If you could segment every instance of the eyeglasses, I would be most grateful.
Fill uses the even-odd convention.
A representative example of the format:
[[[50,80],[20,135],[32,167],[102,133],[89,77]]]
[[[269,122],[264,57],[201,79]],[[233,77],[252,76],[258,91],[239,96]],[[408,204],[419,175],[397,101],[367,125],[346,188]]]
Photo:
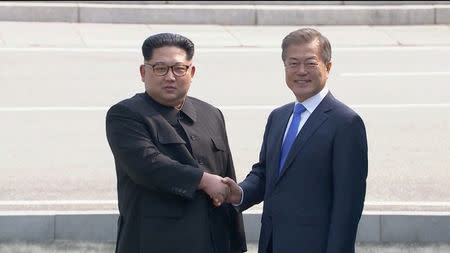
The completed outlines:
[[[181,76],[185,76],[187,72],[191,65],[186,65],[178,64],[170,66],[166,65],[167,64],[158,63],[154,64],[144,63],[144,65],[152,67],[154,73],[158,76],[165,76],[168,72],[170,68],[172,69],[172,73],[176,76],[181,77]]]

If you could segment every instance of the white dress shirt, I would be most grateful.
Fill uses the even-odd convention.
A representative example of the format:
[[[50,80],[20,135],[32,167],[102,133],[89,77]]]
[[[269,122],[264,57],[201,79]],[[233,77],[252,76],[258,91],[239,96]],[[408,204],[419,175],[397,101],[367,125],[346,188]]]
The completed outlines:
[[[299,126],[297,131],[297,135],[299,133],[301,129],[304,125],[309,117],[316,108],[327,94],[329,89],[325,86],[319,93],[307,99],[301,103],[306,109],[301,115]],[[291,114],[284,134],[283,141],[283,143],[285,139],[292,120],[293,114]],[[300,103],[296,99],[295,104],[296,105]]]

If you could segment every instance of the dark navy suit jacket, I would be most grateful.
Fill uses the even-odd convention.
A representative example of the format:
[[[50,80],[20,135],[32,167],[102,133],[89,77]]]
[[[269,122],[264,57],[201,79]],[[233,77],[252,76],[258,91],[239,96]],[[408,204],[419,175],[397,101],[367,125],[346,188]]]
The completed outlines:
[[[296,252],[315,253],[353,253],[357,229],[364,203],[368,167],[366,131],[363,121],[354,111],[336,99],[329,92],[309,117],[292,146],[280,175],[278,171],[282,141],[288,121],[293,110],[294,103],[288,104],[274,110],[269,116],[265,130],[263,142],[258,163],[254,164],[250,173],[240,185],[244,192],[243,204],[239,207],[242,211],[264,200],[259,247],[259,253],[265,253],[271,239],[274,253],[292,253]]]

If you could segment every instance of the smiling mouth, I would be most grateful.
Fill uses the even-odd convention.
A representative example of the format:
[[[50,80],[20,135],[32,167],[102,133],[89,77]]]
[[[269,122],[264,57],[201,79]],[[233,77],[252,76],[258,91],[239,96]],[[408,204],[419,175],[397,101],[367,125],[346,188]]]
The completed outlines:
[[[293,81],[297,84],[303,85],[301,84],[307,84],[311,82],[311,80],[297,80]]]

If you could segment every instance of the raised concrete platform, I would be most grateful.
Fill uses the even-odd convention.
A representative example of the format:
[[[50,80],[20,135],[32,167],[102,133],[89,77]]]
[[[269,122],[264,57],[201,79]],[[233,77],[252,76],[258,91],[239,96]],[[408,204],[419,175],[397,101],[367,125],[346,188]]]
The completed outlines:
[[[92,241],[115,241],[117,229],[116,224],[118,215],[117,211],[91,212],[35,212],[0,212],[0,240],[69,240]],[[429,242],[450,243],[450,212],[364,212],[360,222],[357,237],[358,242],[384,243],[389,242],[414,242],[418,243]],[[244,212],[244,219],[247,241],[254,242],[258,240],[260,228],[261,212]]]
[[[271,5],[269,0],[262,4],[252,1],[242,1],[238,4],[225,2],[221,4],[213,1],[209,3],[193,2],[195,4],[177,3],[170,1],[160,1],[150,4],[144,1],[136,1],[132,4],[116,3],[107,3],[103,1],[95,3],[69,2],[57,2],[53,3],[39,2],[0,2],[0,21],[66,22],[93,23],[133,23],[156,24],[209,24],[232,25],[397,25],[450,24],[450,5],[445,1],[422,1],[403,4],[399,1],[395,4],[384,1],[378,3],[374,2],[366,3],[358,1],[342,1],[334,3],[326,1],[318,1],[322,4],[313,4],[313,1],[283,2]]]

